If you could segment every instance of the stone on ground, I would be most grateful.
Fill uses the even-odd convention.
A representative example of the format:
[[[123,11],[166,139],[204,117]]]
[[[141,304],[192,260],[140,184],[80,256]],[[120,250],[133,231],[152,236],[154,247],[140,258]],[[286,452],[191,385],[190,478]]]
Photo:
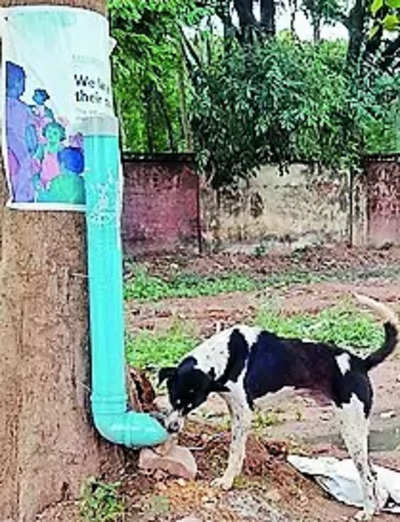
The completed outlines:
[[[184,478],[190,480],[194,479],[197,473],[197,464],[190,450],[181,446],[171,446],[167,453],[159,455],[154,449],[147,448],[140,450],[139,461],[139,468],[148,471],[152,471],[161,470],[171,475]]]

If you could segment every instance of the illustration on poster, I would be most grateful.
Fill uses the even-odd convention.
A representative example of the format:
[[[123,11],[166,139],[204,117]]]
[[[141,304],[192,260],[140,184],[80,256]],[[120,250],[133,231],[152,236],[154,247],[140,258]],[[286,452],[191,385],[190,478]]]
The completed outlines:
[[[29,105],[21,99],[25,91],[26,74],[22,66],[7,60],[6,65],[6,121],[8,164],[14,201],[19,203],[26,202],[60,202],[76,204],[84,204],[84,189],[82,176],[84,169],[83,139],[79,133],[67,135],[68,121],[63,118],[56,119],[53,112],[48,105],[51,96],[45,89],[39,88],[35,89],[33,97],[33,104]]]

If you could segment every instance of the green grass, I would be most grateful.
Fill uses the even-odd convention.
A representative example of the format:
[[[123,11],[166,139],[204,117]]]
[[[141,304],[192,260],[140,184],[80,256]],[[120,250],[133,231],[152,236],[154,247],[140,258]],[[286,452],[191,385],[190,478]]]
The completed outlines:
[[[349,305],[342,305],[326,309],[317,315],[301,314],[287,317],[270,307],[265,306],[259,312],[253,324],[283,336],[289,337],[306,338],[328,342],[333,342],[339,345],[353,347],[357,349],[367,348],[372,349],[379,347],[383,340],[383,330],[370,315],[363,313]],[[152,370],[165,366],[172,366],[200,342],[188,324],[178,320],[171,328],[164,332],[154,333],[148,330],[144,330],[133,336],[128,335],[126,344],[127,360],[130,365],[140,368]]]
[[[80,502],[80,513],[83,519],[87,522],[122,522],[124,519],[124,504],[118,493],[119,483],[109,484],[101,482],[94,478],[90,478],[84,486]]]
[[[348,305],[341,305],[325,309],[317,315],[302,314],[286,317],[271,308],[266,307],[261,309],[256,317],[255,324],[261,327],[274,332],[282,336],[313,339],[326,342],[330,341],[343,346],[353,346],[357,348],[378,348],[383,340],[383,330],[371,316]]]
[[[262,279],[247,275],[233,272],[222,275],[208,276],[203,276],[195,274],[179,274],[172,272],[170,277],[164,279],[150,273],[142,265],[133,265],[130,269],[130,273],[124,284],[124,296],[126,300],[134,299],[142,301],[157,301],[168,298],[186,298],[217,295],[222,293],[239,292],[247,292],[269,288],[284,288],[296,284],[307,284],[328,281],[350,281],[365,280],[375,278],[384,278],[388,280],[398,279],[400,275],[400,266],[376,268],[365,268],[353,270],[329,270],[322,272],[293,271],[284,273],[273,273],[266,276]]]
[[[167,298],[180,298],[187,297],[208,296],[237,291],[248,291],[255,290],[259,286],[257,282],[244,275],[232,273],[222,276],[217,277],[207,276],[199,276],[195,274],[183,274],[173,275],[168,281],[157,276],[149,274],[143,267],[136,266],[131,276],[124,286],[124,295],[125,299],[136,299],[146,301],[156,301]]]
[[[155,334],[145,329],[135,336],[128,335],[126,345],[126,355],[128,364],[140,368],[152,369],[174,365],[182,356],[195,347],[198,341],[191,332],[190,327],[186,326],[181,322],[177,321],[171,328],[164,332]]]

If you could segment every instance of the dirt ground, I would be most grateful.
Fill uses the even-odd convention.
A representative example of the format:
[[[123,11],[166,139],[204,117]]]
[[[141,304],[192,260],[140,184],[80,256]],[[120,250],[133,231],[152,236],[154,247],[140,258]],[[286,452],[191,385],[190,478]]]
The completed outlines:
[[[124,468],[120,470],[105,470],[104,480],[119,480],[127,507],[126,522],[177,521],[189,516],[195,517],[192,522],[221,521],[338,522],[350,519],[357,511],[331,499],[312,481],[299,474],[284,460],[288,452],[346,457],[331,409],[317,405],[309,398],[284,391],[271,397],[261,405],[262,414],[256,417],[253,433],[249,442],[244,472],[231,492],[222,492],[210,487],[210,480],[223,472],[226,462],[229,439],[225,406],[217,397],[212,398],[192,416],[181,438],[181,443],[192,448],[199,468],[198,478],[193,482],[168,478],[161,473],[148,477],[137,470],[137,452],[127,452]],[[280,289],[266,288],[262,291],[186,299],[171,299],[152,304],[131,302],[126,304],[126,321],[128,332],[144,328],[155,330],[167,328],[177,317],[193,324],[201,338],[210,335],[217,328],[251,320],[262,303],[274,301],[286,315],[301,312],[316,313],[326,307],[335,304],[355,291],[362,292],[387,302],[400,311],[400,249],[389,248],[380,250],[355,249],[339,246],[334,249],[309,249],[289,255],[259,257],[239,255],[200,256],[194,259],[181,256],[142,259],[152,273],[167,277],[173,271],[212,275],[235,271],[261,279],[272,273],[289,273],[299,269],[319,274],[333,269],[355,273],[352,283],[347,280],[286,285]],[[400,376],[400,352],[371,373],[376,395],[371,422],[371,453],[373,461],[400,470]],[[45,520],[79,520],[70,511],[67,519],[59,518],[53,513]],[[391,522],[400,519],[392,515],[381,515],[377,520]],[[165,396],[157,399],[159,406],[165,404]]]
[[[177,318],[190,322],[201,336],[205,337],[213,333],[217,325],[224,327],[242,321],[251,320],[261,305],[272,302],[281,308],[284,313],[291,314],[302,312],[315,313],[327,306],[333,305],[348,297],[353,290],[366,292],[373,297],[392,303],[397,303],[400,287],[400,248],[390,247],[382,249],[351,248],[340,244],[330,248],[309,248],[290,254],[259,256],[252,256],[241,254],[218,254],[207,256],[187,257],[183,255],[160,257],[151,256],[139,260],[151,273],[168,279],[173,272],[181,274],[194,274],[206,276],[216,276],[234,272],[249,276],[261,281],[272,275],[303,273],[309,274],[316,282],[304,284],[287,283],[279,290],[267,286],[260,291],[245,293],[239,292],[209,297],[169,299],[156,303],[147,303],[131,301],[126,304],[126,319],[127,329],[132,332],[144,328],[152,330],[165,329]],[[332,282],[318,282],[318,278],[332,274]]]
[[[229,493],[218,492],[209,488],[209,481],[224,469],[228,445],[227,414],[224,404],[218,397],[212,398],[190,418],[192,423],[182,437],[183,444],[200,449],[194,452],[199,466],[199,477],[196,483],[168,480],[155,483],[136,505],[139,512],[133,520],[177,520],[188,515],[196,516],[200,521],[228,520],[237,521],[257,520],[270,521],[341,521],[351,518],[356,510],[330,499],[311,481],[303,477],[287,464],[284,458],[286,451],[347,457],[340,438],[338,428],[330,408],[317,405],[312,399],[285,390],[269,398],[260,405],[261,427],[256,424],[253,437],[249,443],[245,471],[234,491]],[[342,246],[332,250],[305,250],[293,257],[285,255],[265,258],[235,255],[221,255],[207,258],[149,259],[145,261],[152,273],[167,277],[173,262],[180,271],[208,275],[222,274],[231,269],[259,278],[278,271],[289,273],[297,268],[315,273],[334,268],[355,273],[372,269],[374,275],[350,282],[319,282],[308,284],[294,284],[278,289],[267,288],[262,291],[186,299],[171,299],[154,304],[128,303],[126,313],[128,328],[132,331],[143,328],[157,330],[167,328],[177,317],[193,324],[201,338],[212,334],[217,326],[226,327],[240,321],[250,321],[261,304],[272,301],[286,314],[315,313],[348,297],[353,291],[362,292],[391,304],[396,309],[400,309],[400,278],[387,276],[387,268],[399,266],[400,251],[396,249],[374,250],[352,249]],[[400,470],[400,403],[393,398],[400,396],[400,353],[371,373],[376,395],[374,410],[371,420],[371,453],[374,462]],[[379,520],[386,521],[399,520],[394,515],[380,515]],[[166,398],[160,397],[157,402],[162,406]],[[379,277],[381,268],[385,276]]]

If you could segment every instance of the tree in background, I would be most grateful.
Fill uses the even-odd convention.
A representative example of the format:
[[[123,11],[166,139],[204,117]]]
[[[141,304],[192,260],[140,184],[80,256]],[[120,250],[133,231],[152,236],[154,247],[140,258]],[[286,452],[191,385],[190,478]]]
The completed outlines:
[[[290,162],[303,159],[333,168],[358,166],[363,155],[369,152],[393,152],[396,148],[395,119],[399,93],[399,82],[395,73],[397,62],[388,51],[396,46],[380,39],[379,51],[374,47],[378,32],[368,39],[371,26],[370,7],[366,0],[356,0],[349,8],[339,0],[315,0],[291,1],[292,19],[290,32],[276,33],[277,3],[272,0],[207,0],[152,2],[134,2],[136,7],[129,7],[130,2],[110,1],[114,37],[119,41],[114,66],[117,83],[117,101],[123,117],[126,146],[136,151],[195,150],[198,168],[218,187],[234,183],[253,174],[262,163],[277,162],[283,171]],[[314,42],[301,42],[295,33],[294,15],[301,10],[313,26]],[[326,43],[321,37],[322,25],[340,23],[348,29],[348,41]],[[129,9],[136,9],[135,19]]]
[[[133,142],[135,151],[148,152],[185,150],[190,141],[187,118],[186,103],[186,78],[180,45],[181,34],[180,29],[181,24],[191,25],[202,12],[191,1],[179,0],[170,0],[163,2],[156,0],[109,0],[108,4],[112,34],[117,43],[113,57],[113,66],[115,86],[115,99],[122,126],[122,132],[124,148],[132,148]]]

